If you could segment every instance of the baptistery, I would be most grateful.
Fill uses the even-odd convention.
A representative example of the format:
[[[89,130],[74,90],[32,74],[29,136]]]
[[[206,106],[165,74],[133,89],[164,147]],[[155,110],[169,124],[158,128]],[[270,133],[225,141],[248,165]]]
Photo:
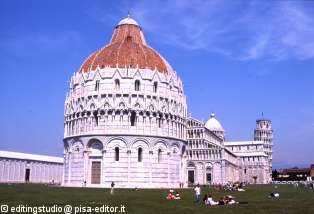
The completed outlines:
[[[64,124],[64,162],[63,185],[70,186],[109,187],[113,181],[117,187],[161,188],[166,187],[178,187],[182,183],[186,183],[185,167],[186,124],[187,106],[181,79],[177,75],[175,71],[161,55],[147,44],[141,26],[129,16],[120,21],[114,29],[109,44],[90,54],[70,79],[70,85],[65,101]]]

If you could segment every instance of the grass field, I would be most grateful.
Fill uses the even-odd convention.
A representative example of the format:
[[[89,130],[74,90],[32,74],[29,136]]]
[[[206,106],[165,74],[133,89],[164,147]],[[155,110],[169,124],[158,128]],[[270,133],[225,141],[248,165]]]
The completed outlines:
[[[180,190],[182,200],[176,201],[169,201],[165,200],[167,190],[142,190],[136,191],[128,189],[115,189],[115,196],[111,196],[108,189],[74,188],[50,187],[43,185],[24,184],[10,185],[0,184],[0,205],[5,204],[10,206],[17,206],[20,204],[31,206],[40,206],[65,205],[69,204],[75,206],[100,206],[104,204],[111,206],[116,206],[125,205],[125,209],[126,213],[138,214],[145,213],[176,213],[181,214],[190,213],[237,213],[241,214],[250,213],[256,214],[263,213],[269,214],[274,213],[278,214],[281,213],[314,214],[314,190],[302,188],[296,188],[286,185],[279,185],[276,190],[273,185],[253,186],[246,187],[246,192],[226,192],[202,188],[202,195],[210,192],[213,196],[215,200],[224,195],[230,194],[236,197],[236,201],[245,201],[249,204],[243,204],[207,207],[203,205],[197,207],[193,202],[193,189]],[[276,191],[280,193],[280,200],[269,199],[268,194],[272,191]]]

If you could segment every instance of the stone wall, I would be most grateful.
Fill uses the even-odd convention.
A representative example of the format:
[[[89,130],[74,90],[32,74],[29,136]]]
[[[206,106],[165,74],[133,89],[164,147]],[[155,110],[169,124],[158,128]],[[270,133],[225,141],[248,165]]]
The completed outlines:
[[[62,180],[62,175],[63,165],[60,163],[45,162],[39,161],[20,159],[16,159],[6,158],[0,157],[0,183],[22,183],[26,182],[33,183],[52,183],[52,182],[61,184]],[[26,171],[29,170],[29,178],[26,178]]]

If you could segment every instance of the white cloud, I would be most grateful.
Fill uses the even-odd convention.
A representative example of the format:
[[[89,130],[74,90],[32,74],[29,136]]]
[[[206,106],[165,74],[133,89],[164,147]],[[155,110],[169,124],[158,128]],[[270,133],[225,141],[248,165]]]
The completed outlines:
[[[290,58],[299,59],[309,59],[314,58],[314,2],[280,1],[230,1],[174,0],[172,1],[137,1],[131,8],[131,13],[139,22],[143,26],[144,31],[149,32],[152,39],[170,45],[178,46],[185,49],[196,50],[204,50],[225,55],[234,59],[241,60],[252,60],[261,59],[282,60]],[[126,11],[130,8],[122,8],[121,11]]]

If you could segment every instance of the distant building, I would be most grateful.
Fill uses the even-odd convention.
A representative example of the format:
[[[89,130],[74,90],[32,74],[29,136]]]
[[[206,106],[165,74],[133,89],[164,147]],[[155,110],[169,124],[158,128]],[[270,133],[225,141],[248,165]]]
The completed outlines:
[[[314,165],[310,165],[312,166],[309,168],[300,168],[296,167],[287,169],[283,169],[275,170],[273,172],[273,180],[278,181],[301,181],[314,180]]]
[[[255,132],[255,136],[263,136],[258,132],[263,132],[264,124],[260,125],[266,121],[267,121],[267,129],[271,134],[267,138],[261,137],[254,141],[243,141],[231,142],[225,141],[225,131],[220,122],[216,119],[215,114],[211,114],[210,118],[205,124],[193,118],[188,119],[187,128],[187,164],[188,184],[198,183],[201,184],[220,184],[228,182],[241,182],[263,184],[271,181],[271,175],[270,171],[271,165],[270,157],[266,151],[268,151],[270,155],[272,150],[270,146],[269,150],[267,145],[272,144],[272,134],[271,121],[267,120],[261,119],[257,120],[257,128]]]
[[[264,141],[241,141],[239,142],[226,142],[225,144],[226,148],[231,152],[238,158],[238,162],[239,180],[248,183],[255,183],[262,184],[267,183],[271,180],[271,176],[269,172],[270,165],[269,167],[268,157],[264,151]]]
[[[256,120],[256,127],[254,131],[254,140],[263,142],[263,144],[264,150],[267,156],[267,160],[268,162],[267,166],[268,172],[268,177],[269,181],[271,181],[272,169],[272,162],[273,156],[272,158],[273,152],[273,133],[272,124],[271,120],[263,118]]]
[[[51,183],[60,184],[62,180],[63,162],[63,158],[50,156],[30,154],[24,153],[4,151],[0,151],[0,183]]]

